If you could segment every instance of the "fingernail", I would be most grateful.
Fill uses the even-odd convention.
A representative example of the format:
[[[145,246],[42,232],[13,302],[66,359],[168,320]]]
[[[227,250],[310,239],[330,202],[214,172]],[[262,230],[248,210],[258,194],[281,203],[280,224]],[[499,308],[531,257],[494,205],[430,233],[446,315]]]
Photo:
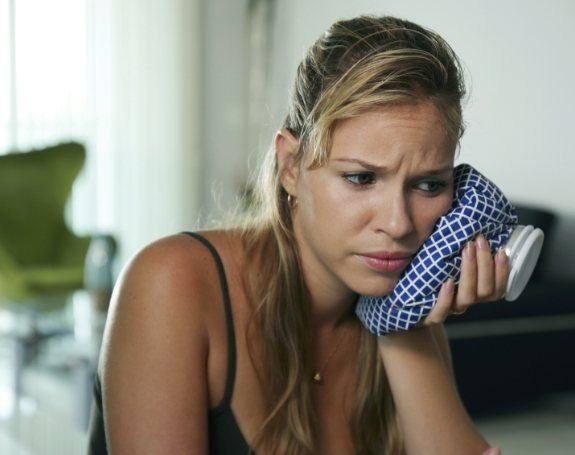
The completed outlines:
[[[475,258],[475,248],[474,241],[469,241],[465,247],[463,251],[464,258],[473,259]]]
[[[452,293],[454,289],[454,278],[452,277],[445,282],[445,291],[448,293]]]
[[[507,262],[508,258],[504,248],[500,248],[497,252],[496,257],[496,262],[499,264],[503,264]]]
[[[487,241],[483,235],[481,234],[479,234],[477,238],[477,247],[481,250],[485,250],[488,248]]]

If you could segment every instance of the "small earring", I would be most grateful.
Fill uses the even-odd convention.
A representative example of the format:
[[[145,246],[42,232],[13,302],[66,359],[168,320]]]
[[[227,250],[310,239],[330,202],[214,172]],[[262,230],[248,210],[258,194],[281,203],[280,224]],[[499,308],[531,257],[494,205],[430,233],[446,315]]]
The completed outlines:
[[[287,198],[287,202],[289,206],[293,208],[294,207],[297,205],[297,200],[296,198],[291,196],[291,194],[288,194]]]

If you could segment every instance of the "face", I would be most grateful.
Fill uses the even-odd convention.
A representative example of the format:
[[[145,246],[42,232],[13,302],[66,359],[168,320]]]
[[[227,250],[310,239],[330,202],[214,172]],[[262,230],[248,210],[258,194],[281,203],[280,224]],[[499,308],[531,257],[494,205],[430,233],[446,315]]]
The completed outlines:
[[[323,283],[334,288],[366,295],[385,295],[391,292],[409,261],[398,270],[380,270],[381,261],[367,259],[365,255],[386,252],[406,252],[413,255],[430,235],[437,220],[450,209],[452,204],[454,147],[450,145],[439,113],[430,103],[378,108],[354,118],[343,120],[335,126],[328,164],[317,169],[307,170],[310,158],[300,167],[294,185],[298,203],[293,212],[294,228],[306,274],[310,274]]]

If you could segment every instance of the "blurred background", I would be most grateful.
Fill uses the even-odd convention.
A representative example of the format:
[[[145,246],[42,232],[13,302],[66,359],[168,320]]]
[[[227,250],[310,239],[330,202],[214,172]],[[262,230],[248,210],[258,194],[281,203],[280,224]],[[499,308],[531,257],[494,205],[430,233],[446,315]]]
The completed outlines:
[[[446,321],[460,393],[472,417],[490,443],[501,445],[505,454],[572,454],[575,442],[575,366],[575,200],[570,186],[575,168],[574,101],[575,4],[567,0],[535,1],[394,0],[339,2],[328,0],[0,0],[0,454],[84,454],[93,380],[111,290],[122,266],[143,246],[160,237],[203,227],[239,202],[249,174],[268,147],[283,118],[296,68],[306,49],[336,20],[363,14],[392,14],[435,30],[447,40],[463,62],[469,95],[463,110],[467,128],[456,164],[468,162],[494,181],[517,207],[521,223],[543,228],[547,239],[531,282],[517,301],[474,306],[462,316]]]

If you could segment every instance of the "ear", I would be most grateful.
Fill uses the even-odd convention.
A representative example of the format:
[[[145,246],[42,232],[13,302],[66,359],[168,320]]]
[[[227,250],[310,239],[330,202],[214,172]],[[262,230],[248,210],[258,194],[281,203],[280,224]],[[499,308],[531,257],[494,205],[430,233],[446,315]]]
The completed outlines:
[[[275,152],[278,165],[278,170],[283,188],[292,196],[297,197],[297,183],[299,175],[299,169],[296,163],[296,157],[299,147],[299,140],[284,127],[276,133],[274,141]]]

